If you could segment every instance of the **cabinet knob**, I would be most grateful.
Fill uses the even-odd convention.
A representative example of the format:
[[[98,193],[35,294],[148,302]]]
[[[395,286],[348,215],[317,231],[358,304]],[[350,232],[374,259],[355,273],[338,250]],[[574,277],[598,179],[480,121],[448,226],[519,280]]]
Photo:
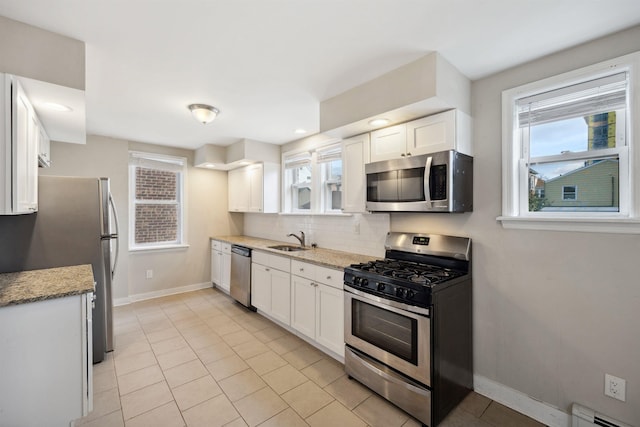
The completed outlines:
[[[302,272],[304,271],[304,268],[299,268],[299,271]]]
[[[269,272],[271,270],[269,268],[265,268],[265,271]]]
[[[411,156],[411,153],[409,152],[408,151],[407,156]]]
[[[403,153],[402,152],[401,157],[405,157],[405,153]]]
[[[327,280],[331,280],[331,276],[327,276],[326,278]]]

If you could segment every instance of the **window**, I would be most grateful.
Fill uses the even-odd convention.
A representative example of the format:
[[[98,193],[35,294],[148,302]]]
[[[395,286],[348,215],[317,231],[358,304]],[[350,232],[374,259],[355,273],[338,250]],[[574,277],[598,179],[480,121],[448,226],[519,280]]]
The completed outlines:
[[[285,198],[291,203],[287,211],[292,212],[307,212],[311,210],[312,182],[311,155],[307,152],[294,155],[285,158],[284,165],[284,171],[285,175],[284,180],[286,189]]]
[[[342,205],[342,143],[336,143],[320,147],[311,151],[284,153],[283,158],[284,203],[283,212],[296,213],[341,213]]]
[[[573,201],[577,200],[577,190],[576,186],[563,186],[562,191],[562,200],[564,201],[568,200]]]
[[[184,187],[186,163],[186,158],[181,158],[147,153],[129,152],[130,219],[130,237],[129,247],[133,250],[165,248],[185,245],[184,236]]]
[[[579,227],[585,232],[589,222],[604,232],[608,224],[636,219],[638,198],[633,198],[631,182],[638,164],[631,155],[631,132],[637,113],[637,97],[632,91],[639,54],[633,54],[619,59],[526,85],[503,92],[503,215],[499,218],[505,227],[571,229],[571,223],[581,223]]]
[[[322,211],[327,212],[341,212],[342,206],[342,145],[338,143],[317,150],[317,163],[320,169],[321,180],[323,192],[322,196]]]

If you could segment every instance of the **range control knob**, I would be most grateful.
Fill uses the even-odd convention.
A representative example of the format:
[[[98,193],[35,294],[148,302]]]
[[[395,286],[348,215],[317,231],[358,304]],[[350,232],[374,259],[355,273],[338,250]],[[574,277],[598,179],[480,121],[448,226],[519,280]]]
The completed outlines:
[[[413,290],[409,289],[406,293],[406,298],[410,300],[415,296],[415,292]]]
[[[379,283],[377,286],[377,290],[381,292],[386,288],[386,285],[383,283]]]
[[[363,287],[367,287],[368,283],[368,279],[364,278],[361,281],[361,286]]]
[[[353,281],[354,286],[359,286],[361,281],[361,278],[359,277],[355,277],[354,276]]]
[[[406,294],[406,289],[399,287],[397,288],[396,289],[396,296],[402,298],[404,298]]]

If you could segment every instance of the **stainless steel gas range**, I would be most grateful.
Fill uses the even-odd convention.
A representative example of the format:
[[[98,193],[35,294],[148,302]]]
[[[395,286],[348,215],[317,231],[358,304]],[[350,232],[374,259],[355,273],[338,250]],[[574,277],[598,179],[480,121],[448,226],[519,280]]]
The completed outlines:
[[[436,426],[473,389],[472,362],[472,321],[471,242],[469,238],[427,234],[417,234],[392,232],[387,234],[385,259],[346,267],[344,277],[345,303],[345,366],[348,376],[357,380],[418,419],[425,425]]]

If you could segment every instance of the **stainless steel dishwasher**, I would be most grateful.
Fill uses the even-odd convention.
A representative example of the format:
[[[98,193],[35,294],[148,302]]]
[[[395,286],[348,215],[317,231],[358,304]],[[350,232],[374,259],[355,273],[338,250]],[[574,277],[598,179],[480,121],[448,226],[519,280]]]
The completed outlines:
[[[257,310],[251,305],[251,249],[242,246],[232,245],[231,250],[230,288],[230,293],[231,297],[253,311]]]

